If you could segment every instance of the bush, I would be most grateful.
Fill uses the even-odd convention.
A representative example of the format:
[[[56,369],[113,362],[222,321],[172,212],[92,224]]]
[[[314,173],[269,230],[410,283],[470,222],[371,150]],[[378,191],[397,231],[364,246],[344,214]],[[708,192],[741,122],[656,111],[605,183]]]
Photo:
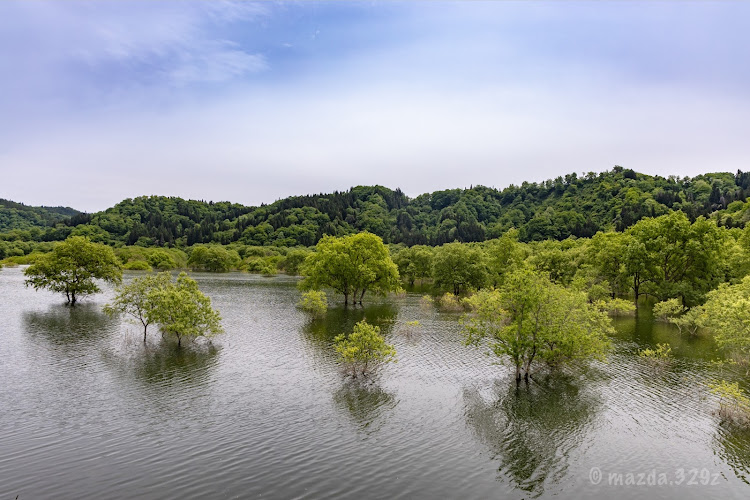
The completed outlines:
[[[731,383],[721,380],[721,382],[709,384],[710,391],[719,397],[719,409],[718,414],[723,420],[744,426],[750,426],[750,400],[740,388],[737,382]]]
[[[437,301],[439,307],[445,311],[454,312],[459,312],[464,311],[465,308],[460,298],[449,292],[444,293]]]
[[[309,313],[315,316],[321,316],[325,314],[328,306],[327,297],[324,291],[311,290],[302,294],[302,298],[298,304],[297,304],[300,309]]]
[[[639,356],[654,366],[661,367],[668,365],[673,359],[671,347],[667,344],[657,344],[656,348],[654,349],[647,348],[639,351]]]
[[[355,325],[353,332],[348,335],[342,334],[334,338],[334,346],[340,360],[346,367],[348,372],[354,377],[361,375],[365,376],[375,371],[381,364],[396,361],[396,352],[394,346],[385,343],[385,339],[380,333],[379,327],[370,325],[364,320]]]
[[[151,271],[152,269],[150,265],[146,261],[138,260],[133,260],[135,261],[130,261],[126,263],[123,267],[123,269],[128,270],[134,270]]]

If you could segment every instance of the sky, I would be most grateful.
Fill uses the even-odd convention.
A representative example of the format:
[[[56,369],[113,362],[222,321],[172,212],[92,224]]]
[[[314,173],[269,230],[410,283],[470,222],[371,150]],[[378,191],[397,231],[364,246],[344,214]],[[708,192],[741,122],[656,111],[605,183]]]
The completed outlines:
[[[0,12],[0,197],[33,205],[69,206],[89,212],[103,210],[126,198],[151,194],[258,205],[288,196],[344,190],[357,185],[381,184],[413,196],[437,190],[482,185],[498,187],[621,166],[650,174],[683,176],[750,168],[750,29],[750,2],[531,1],[375,2],[75,1],[2,0]]]

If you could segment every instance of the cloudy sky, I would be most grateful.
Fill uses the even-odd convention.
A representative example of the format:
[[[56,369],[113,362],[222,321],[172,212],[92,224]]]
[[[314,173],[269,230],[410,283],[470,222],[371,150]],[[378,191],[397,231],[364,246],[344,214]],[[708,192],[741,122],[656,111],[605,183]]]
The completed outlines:
[[[526,180],[539,181],[572,172],[604,171],[617,164],[650,174],[694,175],[701,172],[750,170],[750,29],[750,4],[739,2],[392,2],[99,2],[3,1],[0,11],[0,197],[37,205],[68,205],[86,211],[102,210],[127,197],[155,194],[256,205],[290,195],[344,190],[358,184],[381,184],[414,195],[433,190],[481,184],[500,188]]]

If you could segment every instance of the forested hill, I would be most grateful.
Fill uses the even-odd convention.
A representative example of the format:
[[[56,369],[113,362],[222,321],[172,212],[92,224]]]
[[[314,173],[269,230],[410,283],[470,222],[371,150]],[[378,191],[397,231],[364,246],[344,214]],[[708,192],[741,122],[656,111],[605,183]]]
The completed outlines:
[[[23,230],[35,227],[43,228],[46,227],[53,227],[58,223],[69,221],[73,217],[79,213],[78,211],[68,207],[37,207],[29,206],[0,198],[0,232],[4,232],[15,229],[19,229]]]
[[[364,231],[375,233],[389,243],[437,245],[453,241],[472,242],[497,237],[511,228],[518,228],[521,241],[564,239],[570,236],[589,237],[601,230],[623,230],[644,217],[658,216],[679,209],[693,219],[703,215],[714,219],[721,225],[742,228],[750,216],[746,199],[750,192],[750,173],[714,173],[688,178],[651,176],[618,167],[610,171],[579,176],[572,174],[538,183],[528,183],[499,190],[481,186],[440,191],[410,199],[400,191],[378,186],[359,186],[345,192],[291,197],[258,208],[223,202],[206,202],[154,196],[128,199],[105,211],[94,214],[77,214],[63,224],[34,231],[29,236],[38,241],[63,239],[72,232],[87,235],[95,241],[147,245],[191,245],[197,243],[243,243],[251,245],[311,246],[324,234],[340,235]],[[4,229],[24,227],[5,224]],[[40,227],[50,226],[44,217]],[[60,213],[47,210],[51,217]]]

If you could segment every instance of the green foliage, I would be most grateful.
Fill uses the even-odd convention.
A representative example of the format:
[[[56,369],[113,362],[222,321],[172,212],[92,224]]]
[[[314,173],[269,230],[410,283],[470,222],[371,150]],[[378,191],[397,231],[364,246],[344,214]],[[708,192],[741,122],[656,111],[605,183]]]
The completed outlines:
[[[121,264],[110,247],[92,242],[83,237],[77,236],[70,238],[56,246],[51,253],[40,258],[25,271],[26,285],[39,289],[48,289],[54,292],[60,292],[65,294],[68,302],[73,305],[82,297],[99,292],[100,290],[95,280],[102,280],[109,283],[119,283],[122,277]]]
[[[674,298],[654,304],[653,311],[654,316],[663,321],[667,321],[684,313],[685,309],[679,298]]]
[[[438,298],[436,302],[439,308],[445,311],[452,312],[460,312],[465,310],[464,303],[459,297],[450,292],[446,292],[446,293]]]
[[[79,213],[77,211],[67,207],[33,207],[3,199],[0,199],[0,232],[4,232],[12,230],[28,230],[34,228],[43,228],[52,227]]]
[[[197,246],[192,248],[187,264],[191,269],[199,271],[218,272],[227,272],[232,269],[236,269],[240,264],[240,258],[236,251],[224,249],[224,247],[212,245],[213,246]]]
[[[186,247],[210,243],[222,244],[239,243],[262,246],[313,246],[325,235],[340,236],[366,231],[378,235],[387,243],[403,243],[407,245],[440,245],[450,242],[477,242],[497,237],[514,228],[520,241],[564,240],[569,237],[588,238],[599,232],[623,231],[643,219],[682,210],[691,221],[701,216],[710,217],[723,227],[743,227],[750,218],[750,204],[746,203],[748,173],[711,173],[689,178],[649,176],[616,166],[612,171],[582,175],[570,174],[538,183],[526,182],[499,190],[482,186],[433,192],[409,199],[399,189],[391,190],[381,186],[358,186],[344,192],[290,197],[265,206],[250,207],[224,202],[208,202],[156,196],[128,199],[105,211],[90,215],[77,213],[70,209],[33,208],[0,200],[0,232],[25,231],[28,241],[61,241],[82,224],[96,226],[107,233],[112,241],[127,245],[168,246]]]
[[[295,276],[300,274],[300,269],[305,259],[310,253],[310,251],[306,249],[290,249],[278,265],[286,274]]]
[[[300,309],[311,314],[312,315],[317,317],[325,315],[328,305],[327,297],[324,291],[314,290],[310,290],[302,294],[302,298],[297,305]]]
[[[415,246],[401,250],[394,256],[394,261],[398,267],[399,274],[403,280],[411,285],[417,280],[424,280],[432,277],[432,269],[434,253],[432,248],[422,245],[415,245]]]
[[[600,311],[608,313],[611,316],[621,316],[631,314],[636,311],[635,305],[631,302],[618,298],[605,300],[597,300],[594,304]]]
[[[433,264],[433,280],[437,286],[448,290],[458,296],[462,291],[481,289],[487,282],[487,273],[484,253],[478,248],[456,242],[446,244],[436,249]]]
[[[602,359],[610,344],[606,334],[614,332],[610,318],[587,302],[585,294],[567,289],[553,283],[545,276],[523,269],[510,274],[502,287],[496,290],[484,290],[468,299],[473,311],[465,320],[465,330],[468,344],[477,345],[486,340],[492,353],[500,357],[509,357],[515,368],[516,381],[528,377],[533,362],[540,360],[552,366],[557,366],[577,360]]]
[[[671,347],[667,344],[657,344],[656,349],[647,348],[639,351],[639,356],[655,366],[664,366],[670,363],[673,358]]]
[[[180,347],[182,338],[194,339],[201,336],[209,338],[223,332],[220,314],[211,307],[211,300],[200,291],[196,281],[192,279],[185,273],[180,273],[175,283],[170,283],[169,286],[153,288],[149,293],[149,299],[153,305],[149,318],[153,323],[158,323],[162,333],[176,338]]]
[[[126,263],[123,267],[123,269],[128,270],[136,270],[151,271],[152,269],[148,262],[139,260],[137,261],[131,261]]]
[[[370,291],[376,294],[385,294],[399,289],[399,277],[397,268],[381,238],[369,233],[361,233],[356,235],[341,237],[326,236],[317,245],[315,251],[307,257],[301,269],[302,274],[306,277],[299,283],[302,289],[319,289],[328,287],[344,295],[346,305],[351,297],[354,303],[361,303],[366,292]]]
[[[722,380],[718,382],[709,384],[710,392],[719,397],[719,416],[724,420],[743,426],[750,426],[750,400],[740,388],[737,382],[732,383]]]
[[[637,296],[644,291],[662,300],[679,296],[687,307],[703,302],[706,293],[720,283],[723,273],[723,243],[725,235],[712,223],[701,217],[691,224],[686,215],[680,211],[656,218],[642,220],[629,229],[626,245],[626,269],[634,278],[633,289]]]
[[[246,271],[253,273],[261,274],[265,276],[273,276],[277,274],[277,263],[280,258],[278,257],[251,257],[245,262],[244,266]]]
[[[161,296],[159,292],[173,286],[170,273],[164,272],[156,274],[151,274],[133,279],[129,284],[116,287],[115,296],[112,302],[105,305],[103,311],[111,316],[120,313],[125,314],[138,321],[143,327],[143,341],[146,342],[147,330],[148,326],[155,321],[158,312]]]
[[[750,275],[736,285],[722,284],[715,290],[708,293],[706,302],[703,307],[703,321],[706,327],[714,333],[717,344],[721,347],[729,351],[741,361],[750,360]]]
[[[350,374],[355,377],[361,375],[365,376],[371,373],[384,363],[396,361],[396,352],[394,346],[386,343],[384,338],[380,333],[379,327],[371,325],[363,320],[355,325],[353,332],[348,335],[342,334],[335,337],[334,342],[335,351],[339,354],[340,361],[345,364]]]

